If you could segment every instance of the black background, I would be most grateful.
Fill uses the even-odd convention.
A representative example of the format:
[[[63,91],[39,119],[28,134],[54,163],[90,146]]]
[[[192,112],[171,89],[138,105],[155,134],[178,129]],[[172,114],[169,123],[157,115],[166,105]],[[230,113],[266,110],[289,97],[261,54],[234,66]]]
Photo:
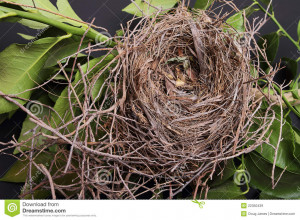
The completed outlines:
[[[88,22],[95,18],[96,18],[94,24],[105,27],[113,36],[116,30],[120,29],[120,23],[127,24],[125,23],[133,17],[121,10],[130,3],[130,0],[69,0],[74,10],[83,20]],[[300,0],[273,0],[273,7],[277,18],[282,25],[294,39],[297,39],[297,27],[300,17],[299,8],[300,10]],[[26,43],[26,40],[22,39],[17,33],[34,34],[38,32],[25,27],[19,24],[11,23],[0,23],[0,52],[12,43]],[[13,134],[18,137],[22,123],[22,121],[25,117],[24,113],[20,112],[17,112],[12,119],[3,123],[0,127],[0,142],[5,142],[11,140]],[[300,53],[290,41],[285,38],[281,38],[277,61],[282,57],[288,57],[296,60],[300,55]],[[10,199],[17,198],[21,184],[16,184],[0,182],[0,199]],[[15,159],[7,155],[0,155],[0,176],[6,172],[13,163]],[[277,27],[272,21],[268,21],[261,31],[260,33],[264,34],[279,30]],[[235,0],[234,3],[240,8],[248,6],[253,1],[249,0]],[[192,6],[196,0],[191,0],[191,4]],[[51,0],[54,4],[56,0]],[[255,195],[251,197],[255,199]]]

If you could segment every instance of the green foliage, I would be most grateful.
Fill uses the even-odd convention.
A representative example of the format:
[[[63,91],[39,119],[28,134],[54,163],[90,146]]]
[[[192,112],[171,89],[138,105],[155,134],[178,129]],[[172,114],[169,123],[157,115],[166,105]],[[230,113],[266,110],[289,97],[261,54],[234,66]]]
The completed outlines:
[[[194,8],[198,9],[202,9],[205,10],[215,1],[213,0],[197,0],[195,3]]]
[[[268,144],[264,143],[255,150],[260,153],[261,156],[271,163],[274,161],[275,151],[274,147],[278,146],[278,150],[276,160],[276,166],[282,169],[285,169],[293,173],[300,174],[300,163],[297,161],[295,156],[299,157],[300,155],[294,155],[295,149],[296,148],[295,144],[296,142],[293,129],[289,122],[283,119],[284,124],[281,131],[280,118],[281,118],[280,113],[280,109],[278,108],[272,109],[277,112],[276,114],[276,118],[268,131],[265,136],[266,138],[269,137],[269,141]],[[252,132],[258,129],[258,127],[263,126],[263,118],[251,128]],[[280,141],[280,136],[280,132],[282,132]]]
[[[29,161],[27,158],[22,157],[21,160],[16,161],[6,173],[1,179],[0,177],[0,181],[5,182],[24,183],[28,177]],[[41,164],[45,165],[50,164],[50,163],[54,156],[54,154],[46,152],[43,152],[33,158],[33,161],[37,164]],[[33,164],[32,167],[32,176],[35,176],[37,173],[39,176],[39,171]]]
[[[211,183],[208,184],[212,187],[215,187],[223,184],[231,178],[231,180],[236,171],[235,164],[234,166],[234,162],[232,159],[227,161],[226,162],[225,168],[224,166],[223,168],[221,164],[221,169],[222,170],[218,169],[213,177],[213,179]]]
[[[245,32],[244,21],[243,12],[241,11],[228,18],[226,22],[229,25],[225,25],[225,29],[227,29],[231,30],[232,28],[237,32]]]
[[[57,7],[56,7],[48,0],[35,0],[33,4],[33,0],[12,0],[12,2],[19,3],[25,5],[34,6],[34,3],[37,8],[41,8],[47,10],[47,11],[39,10],[38,12],[42,15],[46,17],[56,21],[68,23],[77,26],[82,26],[82,24],[76,21],[71,20],[67,18],[57,15],[58,14],[62,14],[64,15],[78,20],[81,21],[81,20],[76,14],[71,7],[67,0],[58,0],[57,3]],[[22,7],[24,11],[37,11],[34,8]],[[32,24],[27,23],[27,26],[35,29],[37,28],[33,25],[37,25],[38,22],[36,24],[32,23]],[[54,13],[50,13],[48,11],[50,11]]]
[[[81,21],[82,21],[80,17],[75,13],[68,1],[69,0],[57,0],[57,7],[59,12],[64,15],[75,19]]]
[[[298,40],[300,43],[300,21],[299,19],[298,27],[297,28]]]
[[[26,40],[34,40],[35,38],[36,37],[32,36],[26,34],[18,33],[18,35],[19,35]]]
[[[245,199],[245,197],[243,195],[243,193],[239,187],[232,181],[227,181],[224,183],[214,188],[211,188],[208,192],[207,199]]]
[[[259,0],[267,7],[269,7],[269,12],[273,13],[273,7],[271,3],[271,0]]]
[[[287,69],[291,74],[291,76],[292,80],[296,80],[298,75],[298,62],[295,60],[285,57],[283,58],[282,59],[282,60],[284,63]]]
[[[273,190],[272,187],[272,178],[271,180],[272,172],[272,167],[274,166],[256,153],[250,153],[245,159],[247,170],[249,171],[251,178],[250,185],[260,190],[266,194],[274,197],[286,199],[296,199],[300,198],[300,193],[299,189],[300,181],[300,175],[292,173],[288,171],[283,172],[283,169],[276,167],[274,178],[276,183],[279,178],[281,178],[277,185]]]
[[[36,7],[46,9],[41,11],[35,8],[0,3],[0,21],[9,22],[16,22],[33,29],[46,29],[37,37],[22,34],[18,35],[31,42],[26,45],[13,44],[0,53],[0,91],[9,95],[15,95],[24,99],[31,99],[34,93],[32,89],[52,77],[59,68],[56,61],[66,62],[63,58],[70,56],[80,49],[86,48],[91,41],[107,40],[107,37],[98,37],[102,34],[92,29],[87,32],[88,25],[84,23],[71,7],[68,0],[57,0],[57,4],[53,5],[49,0],[34,0]],[[250,185],[262,191],[260,199],[293,199],[300,198],[299,188],[300,184],[300,131],[293,126],[289,117],[284,118],[282,129],[280,123],[281,117],[279,108],[275,106],[276,118],[264,138],[269,140],[269,144],[264,143],[253,152],[245,156],[240,156],[243,171],[246,167],[251,176]],[[254,0],[254,4],[238,12],[227,19],[223,28],[233,34],[240,35],[245,32],[244,21],[244,16],[248,16],[258,10],[265,11],[278,27],[278,31],[265,35],[258,41],[258,45],[266,50],[266,59],[261,55],[261,68],[268,74],[269,66],[266,61],[272,64],[276,57],[281,36],[286,37],[300,50],[300,20],[297,29],[297,40],[293,39],[279,23],[275,17],[272,5],[266,12],[271,0]],[[43,108],[43,112],[37,116],[54,127],[58,127],[63,123],[69,122],[73,119],[72,110],[75,116],[82,112],[78,102],[82,103],[84,99],[84,88],[80,70],[76,66],[71,81],[78,98],[76,98],[71,90],[71,107],[67,98],[70,91],[66,86],[51,88],[52,94],[43,95],[36,98],[39,102],[52,106],[58,114],[52,112],[47,108]],[[233,182],[233,177],[237,170],[233,161],[229,159],[225,167],[219,166],[209,185],[211,189],[208,193],[208,199],[244,199],[243,191]],[[97,73],[111,63],[115,56],[109,55],[89,60],[81,66],[83,73],[88,73],[88,85],[93,83],[93,87],[90,91],[91,101],[100,100],[107,88],[102,88],[104,81],[109,73],[109,69],[94,82]],[[122,10],[135,16],[150,15],[158,11],[157,8],[167,11],[177,5],[180,0],[149,0],[151,7],[147,2],[140,0],[135,1]],[[11,168],[0,180],[10,182],[25,182],[28,178],[28,160],[24,158],[16,163]],[[290,88],[295,99],[300,100],[298,93],[299,86],[298,61],[287,57],[282,58],[292,80]],[[11,117],[19,107],[0,97],[0,124]],[[19,142],[25,141],[33,135],[32,129],[36,127],[28,115],[23,124]],[[53,160],[54,154],[46,151],[34,157],[35,164],[48,164]],[[193,8],[205,10],[212,6],[213,0],[197,0]],[[72,184],[72,179],[77,177],[71,174],[54,180],[56,184],[63,185]],[[279,181],[276,187],[272,189],[272,172],[275,153],[273,146],[277,146],[277,142],[279,147],[275,165],[275,182]],[[63,168],[66,162],[64,157],[53,167],[52,174]],[[50,195],[49,191],[35,191],[35,199],[45,198]],[[33,6],[33,0],[10,0],[13,2]],[[176,57],[168,62],[185,62],[187,57]],[[257,120],[251,131],[257,130],[263,124],[262,120]],[[54,78],[61,82],[69,82],[62,73]],[[39,173],[37,183],[43,175],[33,165],[32,174]],[[44,140],[40,139],[33,144],[37,150]],[[67,128],[70,133],[75,130],[75,126],[72,122]],[[259,75],[253,67],[250,72],[256,79]],[[86,34],[86,38],[79,47],[81,37]],[[23,100],[15,99],[22,105],[28,104]],[[264,105],[259,111],[259,115],[264,115]],[[21,151],[28,151],[27,147],[21,146]],[[300,113],[300,104],[294,108]],[[118,31],[117,36],[123,36],[122,31]],[[85,54],[78,54],[79,57],[85,58]],[[288,109],[284,108],[284,114],[288,114]],[[48,135],[49,131],[43,129],[42,131]],[[282,141],[278,138],[282,131]],[[19,153],[17,148],[14,153]],[[25,194],[29,189],[24,189]],[[115,67],[112,63],[110,68]],[[69,75],[70,70],[66,70]]]
[[[45,63],[45,68],[48,68],[57,65],[57,61],[64,59],[64,58],[74,54],[79,50],[77,49],[81,50],[85,48],[87,48],[89,42],[88,40],[84,40],[82,43],[80,48],[79,49],[80,42],[76,40],[73,38],[69,38],[60,42],[53,47],[50,52],[51,53],[51,57],[49,57]]]
[[[164,10],[169,9],[175,6],[178,2],[178,0],[149,0],[150,6],[145,1],[139,0],[135,0],[135,3],[132,3],[122,10],[125,12],[135,15],[139,17],[145,15],[151,15],[157,12],[158,11],[157,8]]]
[[[69,122],[72,118],[71,110],[70,108],[68,98],[67,100],[68,94],[68,88],[66,88],[57,100],[55,104],[54,109],[59,115],[55,113],[52,114],[52,123],[54,127],[58,127],[62,122],[62,118],[64,123]],[[106,57],[101,57],[91,60],[89,63],[82,66],[82,69],[84,73],[90,72],[88,75],[90,80],[98,71],[102,69],[110,62],[111,62],[114,57],[113,55],[110,55]],[[79,100],[83,101],[82,100],[84,87],[82,83],[77,84],[80,81],[81,77],[81,73],[78,71],[75,76],[75,79],[72,84],[75,88],[75,91],[78,96]],[[71,96],[71,100],[72,104],[76,104],[77,100],[73,93]],[[99,79],[103,82],[103,77],[104,79],[105,75],[101,75]],[[75,129],[71,124],[68,128],[71,130]],[[73,112],[75,109],[74,107]]]
[[[50,109],[43,106],[42,104],[49,106],[51,106],[51,101],[48,97],[47,95],[44,95],[35,103],[32,102],[27,104],[26,107],[36,116],[46,122],[49,118],[51,113]],[[34,135],[33,131],[36,126],[37,125],[30,120],[30,116],[27,116],[27,117],[23,123],[21,133],[19,138],[18,141],[20,143],[27,140]],[[33,143],[34,148],[37,149],[43,144],[46,138],[42,137],[41,136],[38,140]],[[31,149],[25,146],[31,146],[31,141],[30,141],[23,144],[25,145],[20,147],[23,152],[30,150]],[[42,130],[38,130],[34,133],[41,132],[47,133],[47,129],[40,129]],[[18,149],[17,148],[14,150],[14,154],[16,154],[20,153]]]
[[[51,55],[49,52],[54,46],[64,39],[68,38],[72,35],[65,35],[67,36],[57,37],[45,38],[35,41],[31,46],[27,45],[21,45],[15,44],[10,46],[0,53],[0,67],[1,65],[0,74],[1,79],[0,84],[0,88],[3,93],[11,95],[16,95],[22,98],[29,99],[32,91],[26,91],[35,87],[49,77],[46,71],[45,74],[41,74],[45,63]],[[1,97],[0,100],[0,114],[12,111],[18,108],[17,106],[7,101]],[[18,100],[19,103],[24,104],[26,103],[21,100]]]

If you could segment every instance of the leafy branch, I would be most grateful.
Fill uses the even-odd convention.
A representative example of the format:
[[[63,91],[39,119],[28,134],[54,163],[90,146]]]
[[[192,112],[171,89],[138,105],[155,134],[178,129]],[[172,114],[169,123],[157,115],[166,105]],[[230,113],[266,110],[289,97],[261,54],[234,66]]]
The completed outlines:
[[[67,24],[61,22],[50,18],[43,15],[39,13],[39,10],[24,11],[11,8],[4,6],[0,6],[0,11],[4,12],[5,14],[0,16],[0,19],[11,17],[17,17],[22,19],[26,19],[34,21],[55,27],[68,33],[73,35],[84,36],[89,39],[90,39],[95,42],[96,41],[106,42],[106,41],[110,42],[108,46],[114,46],[115,44],[114,42],[110,41],[109,37],[106,36],[93,29],[89,28],[89,26],[83,25],[81,27],[77,27]],[[57,15],[61,15],[60,14],[52,12],[53,13]],[[31,6],[25,5],[25,7],[29,7]],[[45,11],[49,12],[51,11],[47,10]]]
[[[276,18],[275,15],[275,14],[272,10],[272,13],[271,13],[264,8],[257,0],[253,0],[256,5],[271,18],[278,27],[279,28],[278,32],[282,32],[284,35],[285,36],[296,46],[299,51],[300,51],[300,46],[299,41],[294,40],[290,35],[282,26]],[[297,61],[299,61],[300,59],[300,57],[299,57]],[[300,36],[299,37],[300,39]]]

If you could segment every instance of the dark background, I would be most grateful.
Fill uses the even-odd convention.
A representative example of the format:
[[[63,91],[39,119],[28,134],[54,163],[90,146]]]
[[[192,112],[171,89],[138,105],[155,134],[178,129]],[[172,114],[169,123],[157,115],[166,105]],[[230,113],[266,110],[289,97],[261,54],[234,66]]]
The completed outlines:
[[[106,28],[112,36],[114,35],[116,30],[120,29],[120,23],[127,24],[125,23],[133,17],[121,10],[130,3],[130,0],[69,0],[76,13],[85,21],[89,22],[94,18],[96,18],[94,24]],[[282,25],[294,39],[297,39],[297,27],[300,17],[299,9],[300,7],[300,0],[273,0],[273,7],[277,18]],[[12,43],[25,43],[27,42],[16,33],[30,34],[34,35],[38,32],[25,27],[19,24],[11,23],[0,23],[0,52]],[[3,123],[0,127],[0,142],[9,142],[14,134],[17,138],[21,129],[22,121],[26,116],[21,112],[17,112],[12,119]],[[281,38],[277,61],[282,57],[288,57],[296,60],[300,55],[300,53],[290,41],[285,38]],[[16,184],[0,182],[0,199],[10,199],[17,198],[21,185],[22,184]],[[7,155],[0,155],[0,177],[8,170],[15,160],[15,159]],[[261,31],[260,33],[264,34],[279,30],[277,27],[272,21],[268,21]],[[234,3],[240,8],[246,7],[253,2],[250,0],[234,0]],[[194,4],[195,0],[191,0],[190,6]],[[250,197],[256,198],[255,193]],[[51,0],[54,4],[56,0]]]

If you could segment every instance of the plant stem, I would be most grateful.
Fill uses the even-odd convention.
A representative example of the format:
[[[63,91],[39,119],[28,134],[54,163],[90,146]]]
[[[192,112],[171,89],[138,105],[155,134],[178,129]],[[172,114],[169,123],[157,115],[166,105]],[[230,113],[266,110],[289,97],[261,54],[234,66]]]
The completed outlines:
[[[275,17],[275,15],[268,12],[260,3],[255,0],[253,0],[255,4],[256,3],[259,7],[259,8],[267,14],[279,28],[279,32],[280,31],[295,45],[300,52],[300,47],[299,42],[298,42],[291,37],[278,21]],[[296,60],[299,61],[299,60],[300,59]]]
[[[300,114],[292,105],[289,101],[284,95],[282,92],[282,91],[276,84],[272,83],[272,84],[274,88],[278,93],[279,94],[281,95],[282,99],[288,108],[293,112],[300,118]],[[261,79],[260,81],[264,82],[265,83],[269,83],[265,80]]]
[[[77,22],[80,23],[81,23],[87,27],[90,25],[92,26],[90,27],[100,28],[100,29],[102,28],[95,25],[92,24],[92,25],[86,22],[79,20],[76,19],[68,16],[57,13],[43,8],[37,7],[36,6],[34,1],[32,0],[33,4],[33,6],[9,1],[5,0],[0,0],[0,2],[3,2],[8,4],[15,5],[27,8],[31,8],[42,11],[46,11],[46,12],[60,16]]]
[[[84,36],[87,29],[88,28],[84,27],[79,28],[66,24],[60,22],[49,18],[42,15],[38,13],[31,12],[27,12],[0,6],[1,11],[8,13],[15,13],[15,16],[21,18],[27,19],[35,21],[49,25],[55,27],[73,35]],[[108,37],[98,32],[93,29],[91,29],[87,32],[86,37],[94,41],[104,42],[108,41],[109,42],[109,46],[114,46],[115,42],[111,41]]]

